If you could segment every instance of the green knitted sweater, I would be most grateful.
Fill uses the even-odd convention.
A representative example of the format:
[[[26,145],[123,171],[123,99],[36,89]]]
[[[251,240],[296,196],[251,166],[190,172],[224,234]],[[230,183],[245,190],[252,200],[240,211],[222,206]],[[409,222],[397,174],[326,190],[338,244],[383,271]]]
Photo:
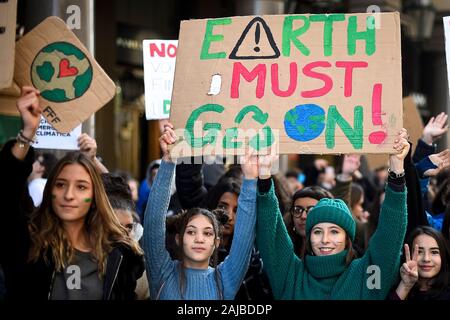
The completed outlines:
[[[328,256],[315,256],[307,255],[303,261],[296,256],[290,239],[281,215],[272,182],[270,190],[266,193],[258,193],[257,200],[257,244],[276,299],[384,299],[395,282],[399,272],[400,258],[407,222],[406,192],[396,192],[386,186],[386,195],[381,211],[377,229],[371,239],[367,250],[363,257],[354,260],[346,267],[345,262],[347,251]]]

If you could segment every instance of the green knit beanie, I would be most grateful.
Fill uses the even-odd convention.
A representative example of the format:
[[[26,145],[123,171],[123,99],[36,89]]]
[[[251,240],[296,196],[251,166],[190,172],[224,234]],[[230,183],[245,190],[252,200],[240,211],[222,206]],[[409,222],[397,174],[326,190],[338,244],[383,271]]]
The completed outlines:
[[[355,236],[356,224],[354,220],[350,211],[344,201],[338,199],[322,198],[311,210],[307,216],[306,225],[306,232],[307,238],[309,238],[311,230],[316,224],[326,222],[335,224],[339,226],[344,229],[349,237],[353,241]]]

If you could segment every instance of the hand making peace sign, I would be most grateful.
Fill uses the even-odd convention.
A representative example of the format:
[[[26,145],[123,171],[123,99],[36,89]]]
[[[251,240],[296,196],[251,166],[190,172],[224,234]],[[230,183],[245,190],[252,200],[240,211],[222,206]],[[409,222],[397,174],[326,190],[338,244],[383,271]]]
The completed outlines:
[[[409,246],[410,245],[406,244],[404,246],[406,260],[403,264],[400,269],[401,280],[406,287],[412,288],[418,279],[418,262],[417,264],[418,258],[418,244],[415,245],[412,260],[411,258]]]

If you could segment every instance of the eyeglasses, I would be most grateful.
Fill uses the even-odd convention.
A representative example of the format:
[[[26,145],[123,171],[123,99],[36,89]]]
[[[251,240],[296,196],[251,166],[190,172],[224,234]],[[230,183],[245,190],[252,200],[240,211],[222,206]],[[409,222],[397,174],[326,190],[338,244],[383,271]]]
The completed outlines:
[[[304,212],[307,216],[309,212],[313,207],[314,209],[314,206],[309,206],[305,208],[301,206],[294,206],[291,211],[292,215],[296,218],[300,218],[303,214]]]

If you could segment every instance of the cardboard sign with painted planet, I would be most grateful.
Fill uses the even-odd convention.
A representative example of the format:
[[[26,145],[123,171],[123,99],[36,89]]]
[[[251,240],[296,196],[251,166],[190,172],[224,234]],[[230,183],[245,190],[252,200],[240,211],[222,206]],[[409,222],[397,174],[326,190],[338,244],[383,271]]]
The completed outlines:
[[[59,132],[69,132],[91,116],[95,112],[112,99],[115,93],[115,86],[113,82],[102,69],[88,51],[62,20],[56,17],[49,17],[17,42],[16,49],[15,82],[21,87],[25,85],[32,85],[41,92],[41,103],[44,110],[43,115],[50,124]]]
[[[92,67],[87,57],[78,48],[71,44],[66,42],[55,42],[43,48],[36,56],[31,67],[31,79],[34,87],[41,91],[41,95],[46,99],[53,102],[66,102],[81,97],[89,88],[92,82],[93,74]]]
[[[400,30],[400,17],[398,13],[311,14],[244,16],[181,21],[170,115],[170,119],[180,138],[172,149],[172,155],[179,158],[201,155],[229,155],[244,154],[247,148],[263,154],[274,148],[281,154],[306,153],[330,154],[349,153],[391,153],[397,133],[403,126]]]

